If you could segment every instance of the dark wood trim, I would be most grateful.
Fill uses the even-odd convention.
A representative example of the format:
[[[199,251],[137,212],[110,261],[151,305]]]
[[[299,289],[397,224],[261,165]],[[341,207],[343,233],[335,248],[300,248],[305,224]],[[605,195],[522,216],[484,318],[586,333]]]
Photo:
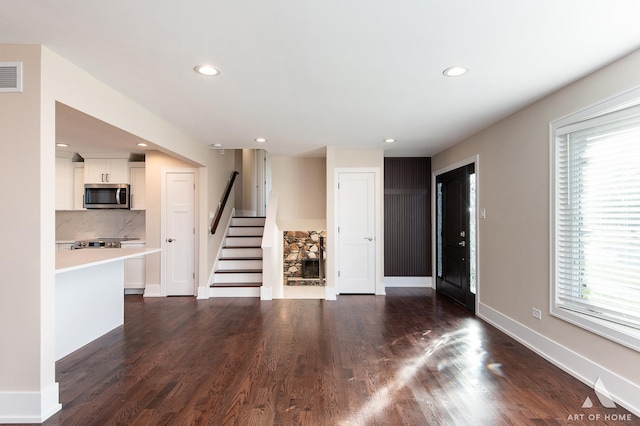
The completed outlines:
[[[233,171],[231,177],[228,182],[227,188],[226,189],[220,206],[214,219],[211,226],[211,234],[215,234],[230,194],[237,175],[239,175],[239,171]]]

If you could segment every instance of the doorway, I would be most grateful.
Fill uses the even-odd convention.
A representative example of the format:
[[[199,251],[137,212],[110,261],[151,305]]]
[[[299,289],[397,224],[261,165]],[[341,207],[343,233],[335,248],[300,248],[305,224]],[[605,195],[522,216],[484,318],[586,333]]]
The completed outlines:
[[[477,255],[476,197],[477,193],[476,184],[475,162],[435,175],[435,250],[436,290],[460,303],[475,313],[476,309],[477,279],[476,263]]]
[[[195,172],[189,170],[163,171],[163,197],[162,213],[163,221],[162,228],[163,270],[164,294],[168,296],[193,296],[195,292],[196,275],[195,260],[195,215]]]

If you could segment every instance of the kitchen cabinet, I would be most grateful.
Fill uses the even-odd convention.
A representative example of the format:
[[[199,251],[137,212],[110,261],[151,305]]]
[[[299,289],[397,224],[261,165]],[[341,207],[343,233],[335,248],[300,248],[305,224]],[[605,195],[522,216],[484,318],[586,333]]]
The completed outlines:
[[[130,178],[131,200],[131,210],[146,210],[146,194],[145,187],[146,189],[145,166],[143,162],[130,163]]]
[[[72,154],[66,155],[69,153],[56,153],[56,157],[55,192],[55,210],[72,210],[73,208],[72,194],[73,188],[73,179]]]
[[[60,251],[71,250],[74,244],[73,242],[63,242],[61,243],[56,243],[56,251]]]
[[[73,210],[84,210],[84,162],[73,162],[73,187],[72,200]]]
[[[84,167],[84,179],[85,183],[93,184],[96,183],[129,183],[128,169],[128,159],[122,159],[88,158],[85,158]]]
[[[124,261],[124,288],[126,293],[128,289],[144,289],[146,284],[145,265],[145,256],[138,256],[140,257],[129,258]],[[147,244],[140,242],[130,242],[124,241],[120,243],[122,248],[145,248]]]

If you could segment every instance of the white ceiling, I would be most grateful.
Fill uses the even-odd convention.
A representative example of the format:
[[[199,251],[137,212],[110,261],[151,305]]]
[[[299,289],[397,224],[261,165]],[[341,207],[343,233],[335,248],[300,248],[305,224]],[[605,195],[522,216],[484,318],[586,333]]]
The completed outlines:
[[[204,145],[219,143],[226,148],[266,148],[274,156],[322,155],[325,145],[336,145],[353,149],[385,149],[388,156],[433,155],[526,105],[640,47],[640,0],[320,0],[193,0],[179,1],[137,0],[80,1],[74,0],[0,0],[0,43],[41,43],[179,128]],[[193,66],[209,62],[222,70],[219,76],[206,78],[193,73]],[[468,67],[470,72],[459,78],[444,78],[442,71],[453,64]],[[87,140],[80,132],[62,129],[63,133]],[[268,143],[258,146],[253,139],[267,137]],[[398,139],[395,144],[384,144],[385,137]]]

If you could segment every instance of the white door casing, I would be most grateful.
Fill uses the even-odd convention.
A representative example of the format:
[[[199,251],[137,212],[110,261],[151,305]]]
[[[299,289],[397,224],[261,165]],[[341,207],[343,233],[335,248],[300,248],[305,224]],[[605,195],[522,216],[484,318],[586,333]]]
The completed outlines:
[[[376,177],[374,172],[347,172],[339,171],[338,176],[337,217],[338,254],[337,261],[338,279],[337,292],[343,294],[376,294],[376,239],[377,235],[376,216]]]
[[[168,296],[195,295],[195,273],[196,269],[195,254],[195,227],[196,223],[195,216],[195,173],[191,171],[173,171],[164,173],[163,220],[162,244],[163,252],[163,275],[164,289],[163,294]]]

